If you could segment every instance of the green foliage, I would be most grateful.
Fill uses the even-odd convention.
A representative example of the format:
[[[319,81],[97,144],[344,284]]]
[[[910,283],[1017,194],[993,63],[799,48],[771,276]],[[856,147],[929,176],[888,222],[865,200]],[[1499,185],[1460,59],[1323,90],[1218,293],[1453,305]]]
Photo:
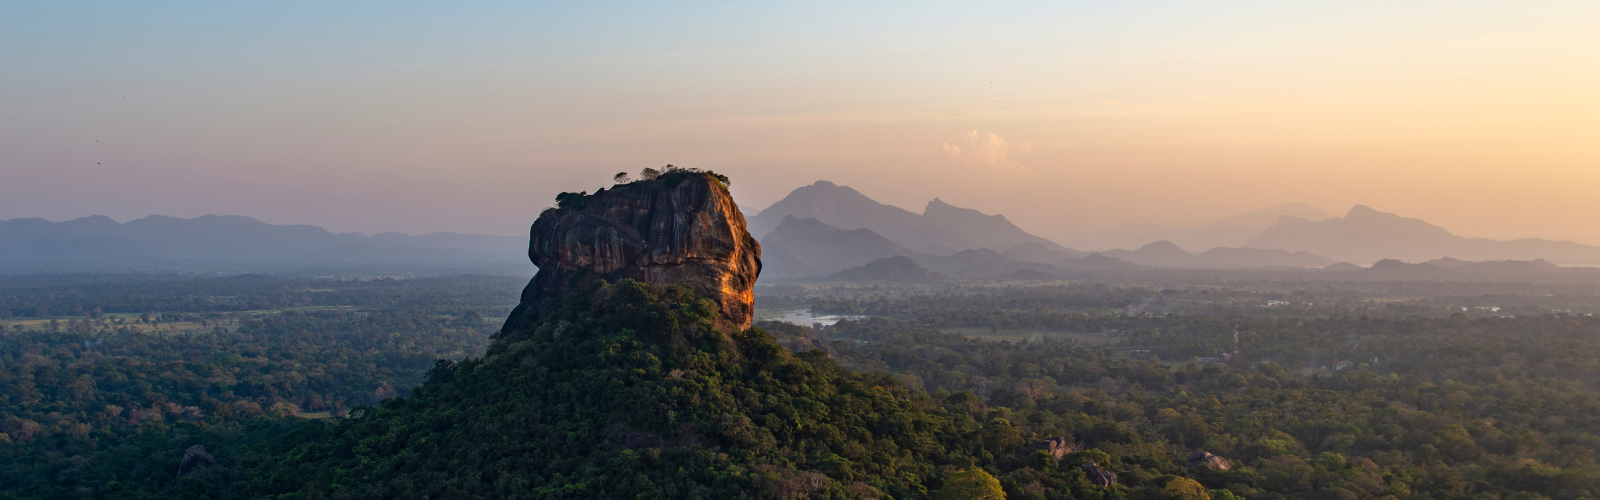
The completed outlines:
[[[1187,477],[1207,488],[1249,498],[1452,498],[1456,494],[1582,498],[1600,492],[1600,471],[1593,468],[1593,453],[1600,445],[1600,422],[1592,417],[1600,406],[1590,373],[1596,353],[1591,339],[1600,338],[1600,322],[1591,317],[1549,316],[1458,321],[1423,319],[1328,319],[1287,323],[1276,333],[1282,357],[1307,359],[1324,356],[1318,335],[1333,335],[1335,329],[1358,326],[1360,345],[1338,345],[1336,349],[1384,348],[1385,366],[1416,371],[1382,374],[1367,370],[1312,370],[1265,363],[1158,364],[1130,359],[1110,350],[1057,341],[987,342],[938,332],[919,324],[878,319],[842,322],[822,331],[840,365],[889,372],[947,396],[945,409],[983,422],[1003,418],[1022,443],[1064,435],[1091,449],[1071,455],[1054,471],[1027,456],[991,452],[978,462],[1002,472],[997,476],[1011,498],[1098,498],[1109,493],[1074,479],[1074,468],[1088,457],[1117,473],[1128,496],[1160,498],[1173,477]],[[1233,471],[1184,467],[1190,450],[1211,451],[1232,461]],[[1219,320],[1250,326],[1270,319],[1235,317]],[[999,428],[988,424],[976,434],[990,440]],[[1207,323],[1212,319],[1175,317],[1162,320]]]
[[[564,210],[580,210],[587,207],[588,195],[587,191],[581,191],[579,192],[564,192],[560,193],[555,197],[557,204],[557,208]]]
[[[268,451],[272,442],[308,425],[314,430],[324,425],[304,418],[336,416],[345,410],[407,393],[440,358],[458,359],[482,354],[494,325],[484,323],[478,310],[504,310],[508,305],[472,303],[481,298],[505,301],[507,279],[478,277],[423,280],[332,281],[276,279],[158,280],[113,278],[97,285],[79,278],[9,282],[4,296],[67,309],[108,311],[102,317],[68,321],[71,326],[55,332],[32,328],[13,329],[0,344],[0,497],[64,498],[84,494],[124,497],[201,497],[226,470],[241,470]],[[177,482],[176,466],[185,448],[202,443],[230,468],[206,468]],[[316,304],[319,300],[365,307],[346,309],[311,309],[264,313],[216,312],[220,309],[257,304]],[[109,316],[125,307],[154,308],[156,312],[120,325]],[[210,291],[230,294],[222,297],[201,294]]]
[[[350,418],[282,437],[267,461],[237,462],[211,467],[219,488],[261,495],[341,491],[354,497],[467,496],[531,496],[545,498],[714,498],[777,497],[857,498],[874,491],[897,498],[920,497],[939,482],[939,465],[972,462],[962,430],[931,402],[884,376],[862,375],[840,369],[820,352],[790,355],[760,328],[729,335],[713,327],[714,305],[693,298],[687,287],[657,288],[626,280],[568,296],[521,341],[492,346],[481,359],[439,363],[410,397],[387,400],[380,407],[352,411]],[[245,450],[223,448],[214,455],[237,455]]]
[[[1188,478],[1178,477],[1169,481],[1162,489],[1167,498],[1171,500],[1213,500],[1207,489],[1198,482]]]
[[[465,276],[403,280],[388,278],[368,280],[298,279],[251,275],[204,279],[156,275],[33,275],[0,277],[0,320],[30,318],[85,319],[115,324],[111,316],[149,314],[161,322],[190,321],[204,317],[223,318],[229,313],[321,306],[379,307],[405,309],[412,314],[462,314],[466,309],[499,315],[512,306],[526,279],[492,276]]]
[[[482,279],[339,282],[262,279],[110,284],[93,288],[63,277],[51,281],[0,280],[0,299],[17,310],[68,311],[52,332],[38,319],[0,345],[0,498],[477,497],[602,498],[927,498],[972,486],[1013,499],[1494,500],[1600,498],[1599,438],[1600,319],[1571,315],[1474,318],[1229,315],[1126,315],[1089,311],[1049,311],[1046,301],[1021,293],[971,298],[969,308],[937,311],[928,300],[858,300],[906,318],[848,321],[822,330],[766,324],[743,332],[718,332],[709,321],[715,306],[680,287],[655,288],[626,281],[566,297],[526,337],[477,351],[517,284]],[[989,342],[939,332],[929,324],[955,320],[992,322],[1061,321],[1087,332],[1115,329],[1124,343],[1105,347],[1059,341]],[[1228,363],[1166,363],[1129,358],[1128,348],[1157,350],[1170,360],[1231,349],[1233,327],[1239,327],[1244,356]],[[203,443],[219,462],[178,479],[175,468],[184,448]],[[1090,483],[1080,465],[1091,461],[1118,475],[1119,484],[1107,488]],[[1197,449],[1225,456],[1232,470],[1187,466]],[[1062,436],[1072,452],[1059,462],[1037,443]],[[310,412],[319,398],[334,419],[295,418],[290,404]],[[239,310],[257,304],[319,307],[263,314]],[[1333,360],[1383,358],[1362,368],[1322,369]],[[177,332],[149,326],[204,320],[210,326]],[[1055,297],[1094,303],[1091,289]],[[382,400],[340,419],[337,410]],[[1114,288],[1107,303],[1135,296]]]
[[[986,471],[975,468],[951,473],[945,476],[945,484],[932,496],[936,500],[1004,500],[1006,496],[998,480]]]

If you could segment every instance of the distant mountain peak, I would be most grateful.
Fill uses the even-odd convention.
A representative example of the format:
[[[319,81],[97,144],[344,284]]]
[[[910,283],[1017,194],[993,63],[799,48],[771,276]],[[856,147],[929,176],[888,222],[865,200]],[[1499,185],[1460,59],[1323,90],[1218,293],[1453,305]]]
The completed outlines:
[[[1600,247],[1536,239],[1501,241],[1456,236],[1444,228],[1420,219],[1379,211],[1367,205],[1357,204],[1344,217],[1315,222],[1300,218],[1282,217],[1276,225],[1268,228],[1249,243],[1249,247],[1311,252],[1338,260],[1361,263],[1397,259],[1412,261],[1426,261],[1450,257],[1473,261],[1528,260],[1540,258],[1571,262],[1600,262]],[[1384,262],[1383,267],[1395,267],[1393,262]]]
[[[1180,253],[1187,255],[1192,255],[1190,253],[1168,240],[1159,240],[1143,246],[1135,251],[1140,252],[1152,253],[1154,252],[1171,253],[1175,254]]]
[[[763,238],[773,233],[791,216],[801,219],[815,219],[822,223],[842,229],[868,229],[909,250],[936,255],[950,255],[963,250],[984,247],[999,251],[1010,248],[1021,242],[1034,241],[1058,251],[1067,251],[1059,245],[1031,234],[1014,225],[1003,216],[986,214],[974,209],[953,206],[939,198],[933,198],[921,214],[878,202],[849,187],[821,180],[791,191],[786,197],[763,210],[749,221],[751,233]]]
[[[1305,203],[1284,203],[1220,218],[1198,228],[1173,227],[1158,223],[1143,217],[1127,220],[1106,233],[1103,245],[1127,248],[1150,241],[1166,239],[1185,249],[1199,252],[1210,248],[1225,247],[1236,248],[1246,246],[1251,239],[1259,235],[1268,228],[1285,220],[1312,222],[1337,218],[1327,212]]]
[[[1378,211],[1366,205],[1360,204],[1355,204],[1345,216],[1346,219],[1353,218],[1358,218],[1382,216],[1396,216],[1392,214]]]

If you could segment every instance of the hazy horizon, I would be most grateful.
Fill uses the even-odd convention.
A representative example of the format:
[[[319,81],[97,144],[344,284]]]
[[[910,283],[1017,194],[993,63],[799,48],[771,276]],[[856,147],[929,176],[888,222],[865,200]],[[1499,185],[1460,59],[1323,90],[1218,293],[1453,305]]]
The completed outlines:
[[[557,192],[603,188],[613,173],[671,164],[715,170],[732,177],[735,198],[756,211],[819,179],[853,187],[875,200],[919,213],[932,198],[1006,217],[1027,231],[1063,243],[1137,219],[1187,228],[1263,207],[1300,201],[1340,217],[1356,203],[1429,222],[1460,235],[1504,240],[1532,237],[1600,245],[1600,196],[1600,65],[1600,5],[1576,1],[1502,6],[1495,2],[1138,4],[870,5],[855,3],[790,5],[698,4],[426,6],[283,4],[262,6],[164,2],[134,6],[91,2],[14,6],[0,22],[5,80],[0,99],[0,217],[63,220],[99,214],[124,222],[149,215],[244,215],[275,224],[311,224],[339,232],[468,233],[520,235]]]

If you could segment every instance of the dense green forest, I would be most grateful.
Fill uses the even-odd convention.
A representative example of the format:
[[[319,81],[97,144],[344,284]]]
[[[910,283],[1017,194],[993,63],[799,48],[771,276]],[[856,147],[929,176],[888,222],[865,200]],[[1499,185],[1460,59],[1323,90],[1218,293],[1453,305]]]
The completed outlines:
[[[1200,483],[1251,498],[1313,497],[1318,498],[1500,498],[1591,497],[1600,483],[1593,456],[1600,447],[1600,400],[1595,394],[1600,324],[1596,317],[1550,316],[1505,319],[1268,321],[1276,336],[1254,340],[1259,345],[1278,345],[1277,355],[1313,356],[1338,353],[1350,338],[1335,331],[1359,335],[1364,348],[1389,354],[1393,361],[1327,372],[1309,370],[1303,361],[1287,366],[1241,356],[1228,363],[1168,363],[1134,360],[1105,348],[1091,348],[1067,342],[987,342],[938,332],[921,325],[885,320],[848,321],[827,329],[824,338],[841,366],[893,373],[910,384],[927,388],[935,399],[986,392],[989,411],[1017,425],[1025,441],[1051,435],[1075,436],[1082,444],[1109,453],[1130,487],[1142,478],[1177,472],[1187,453],[1196,449],[1227,457],[1240,466],[1224,474],[1189,470]],[[1037,498],[1026,490],[1056,491],[1055,483],[1035,470],[1007,470],[1002,461],[997,475],[1013,498]],[[1211,318],[1187,318],[1198,324],[1174,337],[1202,337]],[[1161,343],[1160,334],[1135,338],[1135,342]]]
[[[128,282],[90,294],[83,282],[26,284],[48,292],[35,299],[13,282],[7,303],[51,300],[68,313],[53,330],[39,318],[13,318],[0,346],[0,498],[474,498],[952,498],[1190,500],[1213,498],[1339,500],[1581,499],[1600,495],[1600,319],[1584,314],[1526,314],[1414,304],[1425,313],[1356,315],[1224,306],[1279,299],[1276,293],[1081,286],[1030,291],[986,285],[943,295],[821,295],[789,299],[874,315],[816,329],[768,321],[728,337],[711,331],[709,306],[679,287],[657,288],[627,282],[572,296],[527,339],[487,340],[516,294],[511,280],[468,278],[348,282],[251,278],[257,291],[227,283]],[[1048,336],[1010,342],[941,332],[947,326],[1024,327],[1097,334],[1093,343]],[[1195,314],[1127,312],[1130,301],[1163,296],[1196,304]],[[217,462],[177,475],[185,448],[203,444]],[[235,301],[243,296],[280,309],[204,309],[195,305]],[[166,305],[117,308],[139,296]],[[1218,458],[1190,462],[1202,451]]]
[[[171,475],[153,456],[164,456],[192,433],[262,437],[278,434],[278,426],[333,416],[409,392],[439,360],[481,356],[498,324],[485,315],[503,315],[513,304],[517,279],[495,277],[353,281],[280,279],[257,276],[217,279],[154,279],[132,276],[47,276],[0,279],[0,299],[14,310],[58,312],[67,317],[17,317],[0,324],[0,450],[0,494],[55,498],[76,492],[85,484],[105,485],[133,477]],[[273,428],[262,434],[241,433],[243,428],[264,425]]]
[[[221,278],[190,278],[174,275],[126,275],[34,275],[0,276],[0,321],[25,318],[80,317],[98,318],[107,314],[180,313],[216,313],[273,310],[310,306],[344,306],[404,308],[417,313],[461,313],[470,308],[482,314],[504,314],[496,308],[514,306],[517,293],[526,279],[498,276],[467,276],[415,279],[384,278],[364,280],[278,278],[261,275],[244,275]]]

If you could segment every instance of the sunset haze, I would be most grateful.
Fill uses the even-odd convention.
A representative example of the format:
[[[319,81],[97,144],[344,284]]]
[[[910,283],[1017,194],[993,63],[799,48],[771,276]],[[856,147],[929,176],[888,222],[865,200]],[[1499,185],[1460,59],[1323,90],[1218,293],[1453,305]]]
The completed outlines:
[[[77,2],[9,5],[0,28],[0,219],[42,217],[56,221],[100,214],[123,222],[150,215],[238,214],[277,224],[315,224],[335,231],[521,234],[557,192],[600,189],[618,172],[674,164],[726,173],[747,216],[820,179],[852,187],[873,199],[920,213],[931,198],[1005,217],[1024,230],[1070,247],[1095,248],[1095,236],[1139,217],[1173,227],[1199,227],[1220,218],[1285,203],[1304,203],[1340,217],[1357,204],[1434,223],[1458,235],[1502,239],[1533,237],[1600,244],[1600,22],[1600,5],[1593,2],[1361,2],[794,3],[474,4],[262,4]]]

